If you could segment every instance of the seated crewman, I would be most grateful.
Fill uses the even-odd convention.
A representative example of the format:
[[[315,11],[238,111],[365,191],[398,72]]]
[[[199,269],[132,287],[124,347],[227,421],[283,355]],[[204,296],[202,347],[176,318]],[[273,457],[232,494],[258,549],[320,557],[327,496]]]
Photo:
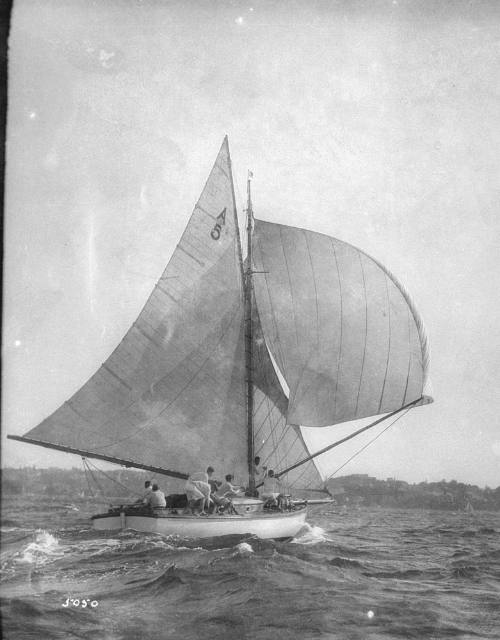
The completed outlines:
[[[152,491],[152,485],[151,481],[147,480],[149,481],[145,481],[143,494],[142,494],[141,498],[138,499],[135,504],[147,504],[147,499],[148,497]]]
[[[231,474],[227,474],[225,477],[225,482],[218,488],[217,493],[218,496],[225,497],[229,498],[242,495],[244,491],[244,488],[234,485],[231,482],[233,478]]]
[[[165,495],[159,488],[157,484],[153,484],[152,490],[146,498],[148,506],[153,509],[162,508],[166,508],[166,502]]]

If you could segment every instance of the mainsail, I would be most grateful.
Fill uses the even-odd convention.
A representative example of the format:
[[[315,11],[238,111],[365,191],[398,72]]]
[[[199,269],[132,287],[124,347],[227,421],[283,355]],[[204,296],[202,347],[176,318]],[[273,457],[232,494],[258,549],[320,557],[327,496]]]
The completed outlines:
[[[327,426],[394,411],[424,396],[422,402],[430,401],[426,389],[428,361],[427,345],[420,320],[408,296],[395,278],[376,261],[354,247],[329,236],[288,226],[255,220],[253,257],[256,273],[254,287],[265,338],[271,352],[290,389],[287,419],[292,424],[313,427]]]
[[[43,443],[49,443],[95,454],[186,473],[199,469],[201,464],[216,464],[219,470],[242,475],[247,469],[247,451],[241,255],[228,146],[225,139],[210,175],[183,234],[167,266],[137,319],[120,344],[100,368],[79,391],[39,425],[26,434],[27,438]]]

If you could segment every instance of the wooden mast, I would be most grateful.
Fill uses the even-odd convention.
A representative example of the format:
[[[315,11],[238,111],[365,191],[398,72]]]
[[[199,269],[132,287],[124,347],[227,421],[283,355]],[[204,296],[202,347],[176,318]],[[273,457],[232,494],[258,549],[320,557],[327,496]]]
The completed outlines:
[[[253,214],[251,198],[251,180],[252,174],[248,171],[247,186],[247,247],[246,268],[244,284],[245,310],[245,357],[247,392],[247,423],[248,445],[248,453],[249,491],[253,494],[255,490],[254,455],[253,403],[254,399],[253,386],[253,352],[252,317],[252,295],[253,291],[252,274],[252,244]]]

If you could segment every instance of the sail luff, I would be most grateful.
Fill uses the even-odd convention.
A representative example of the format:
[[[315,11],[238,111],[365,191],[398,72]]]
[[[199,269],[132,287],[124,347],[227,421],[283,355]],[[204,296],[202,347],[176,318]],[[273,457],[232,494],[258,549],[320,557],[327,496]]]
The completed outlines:
[[[227,147],[227,151],[229,174],[233,204],[235,231],[237,246],[237,251],[239,260],[242,285],[244,282],[244,269],[242,247],[237,210],[233,175],[232,166],[232,162],[229,149],[228,136],[226,135],[223,142]]]

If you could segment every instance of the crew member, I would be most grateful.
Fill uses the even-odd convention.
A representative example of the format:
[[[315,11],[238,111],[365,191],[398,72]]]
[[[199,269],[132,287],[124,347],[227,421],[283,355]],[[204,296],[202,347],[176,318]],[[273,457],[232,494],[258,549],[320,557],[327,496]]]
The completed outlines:
[[[261,497],[266,501],[265,506],[278,506],[278,499],[280,495],[282,486],[278,478],[274,476],[274,470],[269,470],[263,484]]]
[[[150,508],[154,509],[161,508],[166,508],[166,503],[165,494],[160,490],[157,484],[152,484],[152,490],[149,494],[147,498],[147,504]]]
[[[229,504],[229,500],[227,498],[217,495],[217,492],[222,483],[216,480],[212,477],[214,470],[210,465],[207,469],[208,483],[211,489],[210,498],[212,502],[209,508],[210,513],[217,510],[219,512],[223,511],[225,507]]]
[[[266,477],[267,467],[261,465],[261,460],[259,456],[254,457],[254,470],[255,480],[256,484],[262,483],[265,477]]]
[[[233,477],[230,473],[225,476],[225,481],[219,488],[216,495],[223,497],[230,497],[241,496],[244,491],[244,488],[231,484]]]
[[[147,480],[149,481],[145,481],[144,488],[144,490],[141,498],[137,500],[135,504],[147,504],[147,501],[149,496],[152,491],[152,485],[151,481]]]
[[[210,502],[210,494],[211,490],[210,485],[208,482],[208,474],[205,472],[198,472],[190,475],[185,485],[185,490],[188,501],[188,506],[191,510],[192,513],[195,513],[195,508],[201,508],[200,515],[207,515]]]

